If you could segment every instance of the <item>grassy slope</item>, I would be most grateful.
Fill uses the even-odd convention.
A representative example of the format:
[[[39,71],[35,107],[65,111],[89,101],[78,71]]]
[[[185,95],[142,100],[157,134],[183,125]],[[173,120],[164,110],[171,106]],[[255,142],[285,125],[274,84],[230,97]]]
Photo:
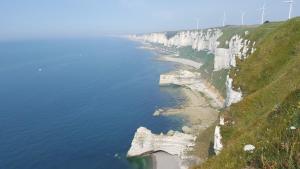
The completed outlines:
[[[226,46],[226,41],[228,41],[235,35],[240,35],[241,37],[245,37],[245,33],[246,31],[251,32],[257,28],[257,26],[251,26],[247,25],[245,26],[229,26],[219,28],[221,29],[223,33],[221,37],[218,40],[220,43],[218,47],[221,48],[227,48],[229,47],[228,44]]]
[[[231,76],[237,74],[234,78],[234,85],[240,87],[245,94],[245,98],[239,103],[233,105],[224,112],[225,117],[231,121],[236,122],[222,127],[223,140],[225,147],[221,154],[210,159],[201,166],[194,168],[200,168],[217,169],[221,168],[238,169],[248,166],[256,168],[300,168],[300,87],[300,18],[296,18],[284,23],[272,23],[264,25],[254,29],[246,38],[257,42],[257,51],[246,60],[238,62],[238,66],[235,70],[231,71]],[[245,153],[242,147],[246,144],[252,144],[257,147],[254,153]],[[299,128],[293,131],[288,128],[293,125]]]

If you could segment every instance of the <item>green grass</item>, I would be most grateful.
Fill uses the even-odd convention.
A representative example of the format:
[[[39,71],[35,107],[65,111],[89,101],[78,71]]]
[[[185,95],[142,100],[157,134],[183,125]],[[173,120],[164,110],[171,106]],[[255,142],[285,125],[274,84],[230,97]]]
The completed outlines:
[[[226,41],[228,41],[235,35],[240,35],[242,37],[246,37],[245,32],[248,31],[249,33],[253,31],[252,30],[256,29],[258,27],[255,25],[253,26],[229,26],[219,28],[221,29],[223,33],[221,37],[218,40],[220,43],[218,47],[221,48],[227,48],[229,47],[227,43],[226,45]]]
[[[252,30],[247,38],[258,43],[256,45],[257,51],[244,61],[238,61],[238,67],[229,73],[238,75],[234,77],[234,87],[241,87],[244,94],[244,100],[232,106],[222,112],[229,123],[221,129],[223,137],[224,149],[219,155],[211,158],[203,164],[193,168],[216,169],[224,168],[229,169],[241,169],[246,167],[270,169],[280,169],[284,168],[291,169],[295,169],[300,168],[300,70],[300,18],[295,18],[289,21],[265,24]],[[243,151],[244,144],[253,144],[256,148],[254,153],[247,153]],[[298,130],[289,130],[290,126],[296,126]]]
[[[297,59],[296,53],[299,52],[300,30],[300,19],[298,18],[285,23],[275,23],[266,24],[260,27],[249,35],[249,38],[254,40],[258,42],[256,46],[258,46],[257,50],[246,62],[240,61],[237,68],[240,71],[234,71],[231,73],[237,73],[238,75],[235,79],[235,85],[241,87],[242,91],[248,93],[252,93],[259,89],[260,89],[269,84],[283,74],[282,70],[284,71],[290,65],[289,61]],[[254,81],[256,83],[250,83]]]
[[[190,46],[186,46],[188,47],[182,47],[178,48],[178,51],[181,58],[184,58],[189,59],[194,61],[203,63],[204,65],[208,63],[210,64],[214,62],[214,58],[213,54],[207,54],[207,52],[205,51],[198,51],[194,49]]]

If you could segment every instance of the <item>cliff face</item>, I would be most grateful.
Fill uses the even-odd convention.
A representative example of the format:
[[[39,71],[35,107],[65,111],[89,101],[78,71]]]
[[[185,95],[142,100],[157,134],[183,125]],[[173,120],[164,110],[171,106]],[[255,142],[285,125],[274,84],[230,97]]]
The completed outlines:
[[[167,36],[167,32],[159,33],[153,33],[142,35],[136,35],[130,36],[131,39],[164,45],[164,46],[169,47],[182,47],[191,46],[195,50],[200,51],[204,50],[214,54],[214,71],[219,71],[223,69],[229,69],[236,66],[236,58],[242,59],[246,59],[248,55],[253,53],[255,50],[254,46],[256,42],[252,42],[249,40],[244,39],[239,35],[235,35],[228,38],[225,43],[229,48],[219,48],[220,43],[218,39],[222,37],[223,33],[221,29],[214,28],[214,29],[201,30],[197,31],[180,31],[170,37]],[[226,85],[227,96],[225,105],[228,106],[241,100],[242,99],[242,95],[241,91],[236,91],[232,89],[232,81],[228,76],[227,80]],[[246,35],[249,33],[245,30],[244,34]]]
[[[162,85],[168,85],[172,84],[180,86],[186,87],[194,91],[200,92],[204,94],[209,100],[211,106],[218,108],[222,108],[224,105],[224,101],[223,97],[219,94],[213,86],[209,84],[203,79],[201,78],[201,74],[197,72],[193,72],[186,70],[181,70],[177,71],[166,74],[161,75],[160,78],[159,84]]]
[[[167,135],[158,135],[154,134],[149,130],[143,127],[140,127],[136,132],[130,149],[127,154],[128,157],[131,157],[138,156],[159,151],[163,151],[168,153],[172,155],[176,155],[180,157],[180,158],[184,158],[189,149],[190,148],[194,146],[196,138],[195,136],[178,132],[170,133]]]
[[[147,34],[139,36],[132,36],[132,38],[134,38],[138,40],[146,41],[148,42],[161,44],[168,47],[173,47],[171,46],[177,47],[192,46],[192,48],[199,51],[202,50],[208,50],[214,52],[219,44],[217,40],[222,34],[221,30],[217,29],[209,29],[206,31],[184,31],[178,32],[173,36],[168,38],[166,33],[155,33]]]
[[[198,160],[187,153],[195,146],[196,136],[175,131],[175,132],[171,131],[166,134],[167,135],[162,134],[158,135],[154,134],[149,130],[147,128],[141,127],[139,128],[138,128],[131,144],[131,148],[129,150],[127,154],[128,157],[132,157],[144,155],[162,151],[179,158],[179,166],[177,166],[181,169],[189,169],[189,164],[185,161]]]
[[[197,51],[207,51],[214,54],[214,60],[213,71],[219,71],[223,69],[229,69],[232,67],[236,67],[237,63],[236,58],[242,60],[247,58],[247,56],[255,51],[254,46],[256,44],[244,39],[239,35],[234,35],[226,40],[224,46],[228,47],[219,48],[220,44],[218,40],[222,37],[223,33],[221,29],[207,29],[209,30],[193,31],[184,31],[178,32],[172,36],[167,37],[167,33],[154,33],[137,36],[136,35],[129,37],[132,39],[147,42],[158,44],[168,47],[175,47],[177,48],[190,46]],[[239,88],[239,91],[233,90],[233,79],[227,75],[225,86],[226,86],[226,99],[222,100],[218,93],[211,89],[210,84],[204,82],[205,80],[201,78],[201,74],[196,72],[182,71],[177,72],[177,73],[161,75],[160,80],[160,85],[174,84],[187,87],[191,89],[202,93],[211,100],[212,100],[211,105],[221,108],[222,106],[229,107],[232,103],[237,103],[242,100],[242,93]],[[214,149],[216,154],[219,154],[223,148],[222,141],[221,130],[221,126],[216,126],[214,137]],[[247,31],[243,34],[248,35]]]
[[[168,38],[166,33],[154,33],[142,35],[134,35],[129,38],[138,40],[143,41],[160,44],[169,47],[183,47],[190,46],[194,49],[198,51],[207,50],[214,54],[215,54],[214,65],[214,70],[217,71],[223,69],[229,69],[231,66],[236,67],[236,62],[235,58],[237,57],[241,59],[245,59],[249,53],[252,53],[256,50],[253,48],[255,44],[248,40],[244,40],[240,35],[236,35],[227,40],[226,43],[229,47],[227,48],[217,48],[221,43],[217,40],[223,35],[221,29],[209,29],[205,31],[204,30],[198,31],[184,31],[178,32],[173,36]],[[244,33],[247,34],[247,32]]]
[[[232,65],[232,67],[236,67],[236,57],[238,57],[240,59],[246,59],[248,55],[253,53],[255,50],[254,46],[255,44],[248,40],[244,40],[241,36],[237,35],[235,35],[228,41],[225,43],[229,45],[229,48],[217,48],[215,54],[214,70],[216,71],[226,68],[224,69],[229,69]],[[247,32],[244,33],[247,34]]]

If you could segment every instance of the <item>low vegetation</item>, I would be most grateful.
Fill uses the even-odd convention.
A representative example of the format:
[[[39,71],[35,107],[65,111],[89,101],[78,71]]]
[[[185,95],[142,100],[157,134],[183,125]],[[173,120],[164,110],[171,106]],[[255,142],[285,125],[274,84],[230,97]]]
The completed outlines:
[[[229,47],[227,43],[226,45],[226,41],[229,41],[231,37],[235,36],[233,35],[238,35],[242,37],[248,36],[246,34],[246,32],[250,33],[251,32],[257,28],[257,25],[253,25],[249,26],[250,25],[244,26],[229,26],[231,25],[224,27],[220,28],[223,34],[222,35],[218,40],[220,43],[218,47],[221,48],[227,48]]]

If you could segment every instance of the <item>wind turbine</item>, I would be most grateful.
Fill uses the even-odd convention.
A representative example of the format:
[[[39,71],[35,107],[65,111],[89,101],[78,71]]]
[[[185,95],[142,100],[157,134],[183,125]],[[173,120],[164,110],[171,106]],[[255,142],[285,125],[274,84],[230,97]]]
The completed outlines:
[[[241,12],[242,25],[244,25],[244,19],[246,12]]]
[[[259,9],[261,12],[261,24],[263,24],[264,23],[265,11],[266,8],[265,7],[266,4],[264,3],[263,7]]]
[[[197,30],[199,30],[199,19],[197,19]]]
[[[289,4],[289,19],[291,19],[292,11],[294,0],[289,0],[285,1],[282,1]]]
[[[223,18],[223,22],[222,23],[223,27],[225,27],[226,17],[226,12],[224,10]]]

